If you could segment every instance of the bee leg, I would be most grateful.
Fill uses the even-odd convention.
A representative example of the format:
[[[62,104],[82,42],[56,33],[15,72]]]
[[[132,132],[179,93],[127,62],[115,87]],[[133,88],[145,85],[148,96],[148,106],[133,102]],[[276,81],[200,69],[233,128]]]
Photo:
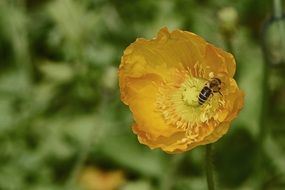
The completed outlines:
[[[221,96],[223,96],[223,94],[219,91],[218,91]]]
[[[210,96],[205,103],[208,105],[210,105],[210,103],[209,99],[213,97],[214,95],[213,91],[210,95]]]
[[[206,104],[209,105],[210,105],[210,101],[206,101]]]
[[[210,97],[211,99],[214,95],[214,93],[212,91],[210,95],[212,97]]]

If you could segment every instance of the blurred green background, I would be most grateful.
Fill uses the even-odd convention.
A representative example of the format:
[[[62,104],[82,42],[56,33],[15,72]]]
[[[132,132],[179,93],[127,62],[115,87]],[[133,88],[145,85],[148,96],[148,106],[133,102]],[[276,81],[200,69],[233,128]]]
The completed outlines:
[[[227,134],[214,145],[214,165],[217,190],[260,190],[285,190],[285,93],[284,46],[278,44],[285,34],[282,20],[275,28],[271,28],[274,19],[264,25],[264,21],[272,14],[272,1],[260,0],[164,0],[158,1],[144,0],[0,0],[0,186],[0,190],[117,190],[207,190],[205,175],[205,147],[199,147],[181,155],[169,155],[159,150],[152,150],[138,143],[136,137],[131,131],[132,118],[129,110],[120,100],[117,77],[117,69],[124,49],[138,37],[153,38],[161,27],[167,26],[171,30],[178,28],[196,33],[212,43],[233,53],[237,61],[237,72],[236,79],[246,94],[245,106]]]

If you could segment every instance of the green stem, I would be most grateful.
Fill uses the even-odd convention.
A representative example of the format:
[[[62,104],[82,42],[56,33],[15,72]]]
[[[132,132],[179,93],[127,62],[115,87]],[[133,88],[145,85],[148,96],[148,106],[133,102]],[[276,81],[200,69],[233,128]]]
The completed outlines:
[[[82,147],[81,151],[79,154],[73,169],[72,168],[71,174],[67,181],[65,185],[65,189],[72,190],[70,189],[75,189],[76,184],[76,180],[78,179],[80,172],[80,171],[84,165],[85,161],[86,161],[91,148],[91,146],[94,142],[94,138],[93,131],[95,130],[92,130],[92,132],[85,143]]]
[[[175,181],[175,174],[179,166],[184,158],[186,154],[185,152],[184,154],[176,155],[171,156],[171,159],[169,165],[168,170],[166,171],[164,176],[162,176],[160,187],[161,190],[171,190]]]
[[[207,145],[206,146],[206,174],[207,178],[208,190],[215,190],[214,183],[213,169],[212,158],[212,146],[213,145],[209,144]]]

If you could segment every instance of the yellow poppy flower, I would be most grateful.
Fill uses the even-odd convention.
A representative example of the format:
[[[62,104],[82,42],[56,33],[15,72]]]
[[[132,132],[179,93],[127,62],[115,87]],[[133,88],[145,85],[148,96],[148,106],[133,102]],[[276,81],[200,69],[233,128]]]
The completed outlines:
[[[176,30],[169,32],[167,28],[162,28],[155,39],[149,40],[139,38],[126,49],[122,57],[119,72],[119,82],[122,101],[129,106],[134,118],[134,124],[132,128],[134,133],[138,135],[138,140],[151,148],[160,148],[165,151],[171,153],[177,153],[189,150],[197,146],[212,143],[216,141],[228,131],[230,123],[237,115],[243,106],[244,98],[244,94],[238,87],[233,77],[235,72],[235,61],[232,55],[214,46],[195,34],[187,31]],[[200,92],[204,89],[208,90],[206,94],[203,94],[203,100],[199,100]],[[212,81],[217,79],[221,82],[213,86]]]

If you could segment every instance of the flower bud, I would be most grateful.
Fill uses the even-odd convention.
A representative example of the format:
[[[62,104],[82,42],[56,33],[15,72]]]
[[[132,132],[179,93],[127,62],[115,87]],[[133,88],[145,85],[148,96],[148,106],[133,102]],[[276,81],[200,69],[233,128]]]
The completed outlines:
[[[274,66],[278,66],[283,65],[285,64],[285,16],[281,17],[273,17],[264,24],[262,32],[262,40],[265,57],[268,63]]]
[[[222,8],[218,13],[218,16],[220,28],[223,33],[230,34],[234,33],[236,29],[236,27],[238,23],[238,14],[235,8],[231,7],[224,7],[226,8]]]

